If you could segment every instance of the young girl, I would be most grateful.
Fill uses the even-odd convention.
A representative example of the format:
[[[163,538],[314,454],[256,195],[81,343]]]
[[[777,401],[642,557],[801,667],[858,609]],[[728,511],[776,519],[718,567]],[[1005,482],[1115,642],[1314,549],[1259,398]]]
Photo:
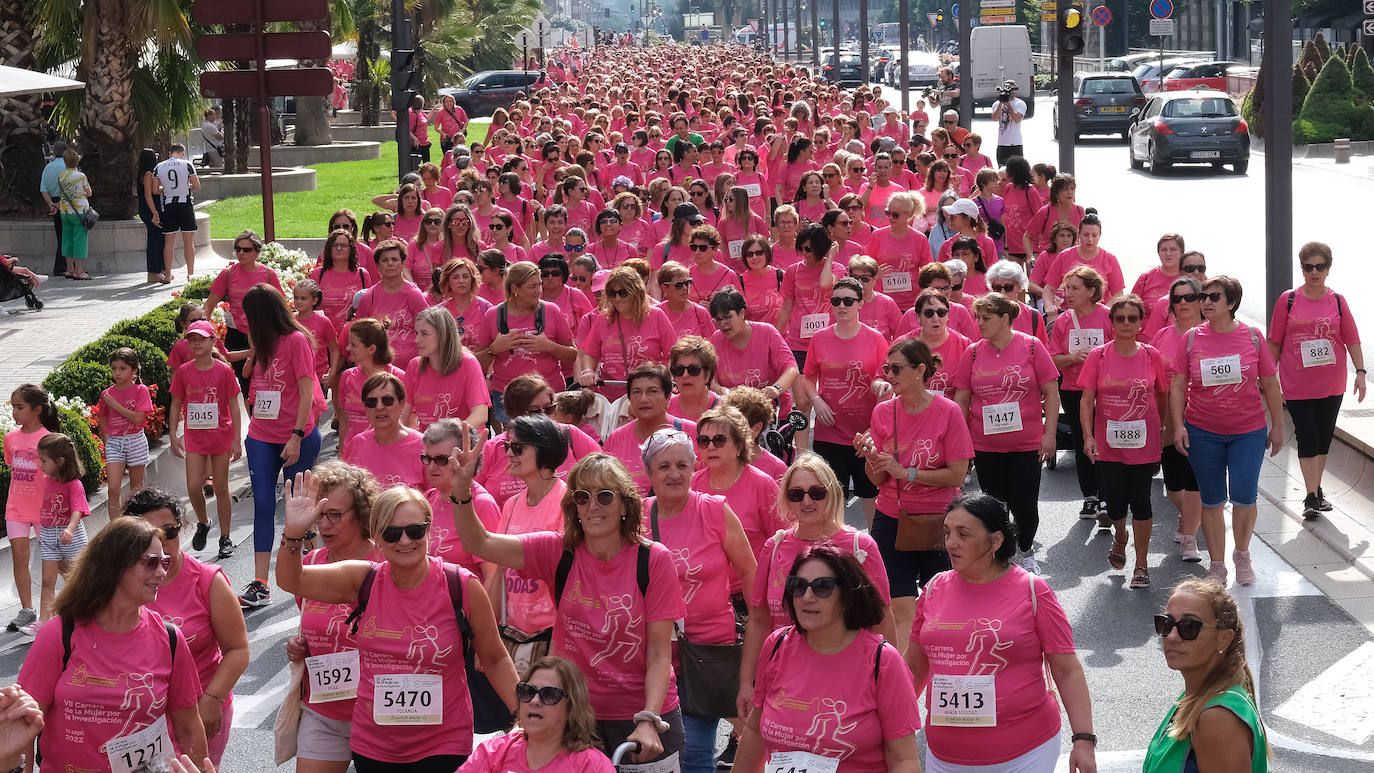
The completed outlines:
[[[362,401],[362,386],[369,377],[379,370],[386,370],[399,378],[404,376],[404,371],[392,364],[393,354],[388,340],[387,323],[371,318],[362,318],[351,322],[348,343],[348,354],[355,366],[342,372],[333,396],[335,414],[339,421],[337,433],[340,457],[346,461],[350,460],[350,443],[354,436],[370,427]]]
[[[182,305],[174,322],[177,333],[183,336],[176,341],[168,354],[166,362],[171,373],[175,373],[180,366],[193,358],[184,336],[186,331],[192,323],[205,319],[204,309],[202,305],[192,302],[187,302]],[[215,338],[215,347],[225,361],[230,361],[226,350],[222,342]]]
[[[575,389],[555,394],[553,404],[553,408],[550,418],[559,423],[577,427],[598,442],[603,442],[600,433],[592,421],[588,421],[588,414],[596,404],[596,393],[586,389]]]
[[[293,287],[293,303],[297,320],[312,334],[314,341],[316,375],[320,380],[322,389],[327,390],[331,389],[342,366],[341,357],[337,341],[339,337],[335,326],[328,316],[319,311],[324,298],[321,288],[313,279],[301,279]]]
[[[87,543],[87,536],[81,519],[89,514],[89,506],[80,480],[83,470],[72,439],[61,433],[52,433],[42,437],[37,446],[38,463],[47,480],[44,489],[40,514],[40,546],[42,558],[42,582],[38,620],[19,629],[24,636],[35,637],[41,627],[51,617],[58,573],[64,574]]]
[[[242,456],[241,433],[240,388],[231,367],[214,357],[215,332],[209,322],[199,321],[190,325],[183,340],[194,358],[177,369],[171,381],[172,404],[169,413],[169,430],[172,451],[176,457],[185,459],[187,492],[198,520],[191,547],[197,551],[205,549],[209,527],[204,487],[207,477],[212,475],[220,532],[218,559],[232,556],[234,545],[229,535],[232,504],[228,489],[228,467]],[[177,436],[185,410],[185,438]]]
[[[10,467],[11,475],[5,511],[6,530],[10,541],[14,575],[21,606],[19,613],[6,629],[15,632],[37,620],[32,598],[32,580],[30,572],[30,538],[38,531],[41,506],[47,479],[38,462],[38,445],[46,435],[59,430],[59,416],[47,392],[35,384],[22,384],[11,395],[12,418],[18,427],[4,436],[4,463]]]
[[[490,402],[481,364],[474,355],[463,347],[454,317],[444,307],[432,307],[418,314],[415,325],[418,355],[407,364],[403,378],[407,399],[402,414],[402,422],[423,431],[436,421],[445,418],[457,418],[467,421],[470,426],[480,426],[486,424]]]
[[[101,394],[101,437],[105,443],[108,498],[107,503],[108,516],[113,519],[121,513],[121,491],[124,474],[127,468],[131,494],[143,488],[145,467],[148,460],[148,441],[143,429],[147,413],[152,412],[153,407],[149,391],[139,380],[141,364],[136,352],[129,348],[119,348],[109,356],[109,365],[114,383]]]

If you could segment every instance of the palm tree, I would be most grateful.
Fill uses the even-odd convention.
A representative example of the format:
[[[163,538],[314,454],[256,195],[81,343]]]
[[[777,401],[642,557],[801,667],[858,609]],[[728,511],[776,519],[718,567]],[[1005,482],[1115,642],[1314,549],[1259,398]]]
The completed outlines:
[[[47,214],[47,203],[37,193],[43,165],[42,142],[44,134],[44,122],[39,108],[41,96],[33,96],[8,99],[5,110],[0,113],[0,179],[5,180],[0,192],[0,216],[39,217]],[[32,70],[36,64],[32,36],[32,25],[27,17],[25,0],[0,0],[0,64]]]

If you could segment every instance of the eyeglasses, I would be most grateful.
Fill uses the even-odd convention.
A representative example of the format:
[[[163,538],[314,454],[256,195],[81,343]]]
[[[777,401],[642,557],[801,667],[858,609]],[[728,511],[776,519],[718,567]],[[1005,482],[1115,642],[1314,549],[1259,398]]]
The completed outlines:
[[[627,289],[609,289],[609,288],[604,291],[609,297],[616,298],[628,298],[631,292]]]
[[[423,454],[419,456],[422,465],[432,464],[443,467],[448,465],[451,459],[451,455],[429,455]]]
[[[172,560],[170,556],[157,554],[145,554],[139,561],[148,572],[154,572],[160,567],[164,570],[169,570]]]
[[[834,307],[838,308],[842,305],[846,307],[851,307],[860,301],[860,299],[852,297],[840,297],[836,296],[830,298],[830,304]]]
[[[1304,273],[1315,272],[1323,272],[1329,269],[1329,264],[1324,263],[1309,264],[1305,263],[1301,264],[1302,270]]]
[[[958,152],[953,154],[944,154],[942,158],[949,160],[955,160],[959,158]]]
[[[439,225],[443,222],[441,218],[425,218],[423,221],[424,224],[429,225]]]
[[[392,525],[381,530],[381,538],[388,543],[395,543],[399,542],[403,534],[414,542],[424,538],[430,525],[429,521],[401,526]]]
[[[704,366],[697,364],[689,365],[673,365],[670,369],[671,375],[676,378],[680,378],[685,374],[694,377],[700,376],[704,369]]]
[[[1214,303],[1222,301],[1225,296],[1224,292],[1212,291],[1214,292],[1205,292],[1201,294],[1201,297]]]
[[[1135,324],[1140,322],[1140,315],[1120,315],[1112,318],[1112,322],[1116,324]]]
[[[336,524],[340,523],[345,514],[355,509],[351,507],[345,510],[323,511],[320,514],[321,519],[330,524]],[[426,457],[422,456],[422,463]]]
[[[812,501],[820,502],[825,500],[828,494],[827,488],[821,486],[813,486],[806,489],[798,487],[787,489],[786,496],[790,502],[797,503],[802,502],[805,497],[809,496]]]
[[[723,448],[730,438],[723,434],[717,434],[713,436],[700,435],[696,438],[696,442],[699,447],[704,449],[713,446],[717,449]]]
[[[504,224],[498,223],[493,223],[489,225],[489,230],[493,231],[497,231],[504,230],[505,227]]]
[[[160,528],[166,540],[174,540],[178,537],[182,527],[180,524],[171,524],[160,527]]]
[[[502,450],[509,455],[514,456],[522,456],[527,444],[519,441],[503,440],[499,442]]]
[[[551,686],[537,688],[528,682],[520,682],[516,684],[515,692],[517,699],[520,703],[532,703],[537,696],[540,703],[545,706],[553,706],[564,700],[567,696],[567,692],[560,688]]]
[[[622,222],[620,217],[605,217],[598,221],[598,225],[603,225],[609,223],[616,223],[618,224]]]
[[[1199,293],[1189,293],[1181,295],[1173,295],[1169,298],[1172,304],[1176,304],[1186,302],[1190,303],[1198,301],[1201,297]]]
[[[589,278],[585,276],[573,275],[568,276],[568,281],[579,284],[585,284],[588,282]],[[549,275],[544,273],[543,276],[547,277]]]
[[[694,252],[705,252],[709,251],[713,249],[711,245],[707,244],[694,244],[696,243],[690,245],[690,250]]]
[[[1006,294],[1014,293],[1020,289],[1018,285],[1014,284],[991,284],[990,289],[995,292]]]
[[[615,501],[616,493],[607,489],[603,489],[596,492],[595,496],[598,504],[604,507],[608,507]],[[590,502],[593,495],[590,491],[578,489],[572,493],[572,499],[577,506],[587,506]]]
[[[1180,267],[1180,271],[1184,273],[1205,273],[1206,269],[1205,265],[1195,264],[1191,265],[1185,265]]]
[[[573,252],[580,253],[584,250],[586,245],[585,244],[581,245],[564,245],[563,250],[566,252]]]
[[[1171,630],[1177,629],[1180,639],[1187,641],[1193,641],[1198,637],[1203,627],[1218,627],[1213,624],[1209,624],[1197,619],[1188,619],[1176,620],[1165,614],[1158,614],[1153,617],[1155,631],[1162,637],[1167,637]]]
[[[384,406],[388,407],[392,406],[397,402],[397,398],[392,395],[386,395],[379,397],[367,397],[363,398],[363,402],[366,408],[372,409],[377,407],[379,401]]]
[[[745,257],[763,256],[767,253],[762,249],[755,249],[742,252]]]
[[[690,279],[680,280],[668,283],[666,285],[678,290],[682,290],[693,286],[694,280]]]
[[[808,581],[796,575],[790,575],[785,582],[785,592],[794,598],[802,598],[809,588],[817,598],[830,598],[837,586],[837,577],[821,577]]]
[[[254,253],[258,251],[258,248],[254,246],[250,247],[241,247],[236,245],[234,248],[234,253],[241,254]]]

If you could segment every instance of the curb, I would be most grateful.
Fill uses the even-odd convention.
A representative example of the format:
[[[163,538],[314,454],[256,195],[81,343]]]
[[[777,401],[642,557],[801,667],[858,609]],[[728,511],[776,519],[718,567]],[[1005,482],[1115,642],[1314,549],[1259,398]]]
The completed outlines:
[[[1321,518],[1311,521],[1304,519],[1301,512],[1293,509],[1292,504],[1284,501],[1270,492],[1262,483],[1259,489],[1261,496],[1289,519],[1302,527],[1304,533],[1309,533],[1339,557],[1369,579],[1374,581],[1374,565],[1361,560],[1365,556],[1357,556],[1351,551],[1349,538],[1343,534],[1327,519]],[[1368,455],[1365,448],[1351,444],[1352,451]]]

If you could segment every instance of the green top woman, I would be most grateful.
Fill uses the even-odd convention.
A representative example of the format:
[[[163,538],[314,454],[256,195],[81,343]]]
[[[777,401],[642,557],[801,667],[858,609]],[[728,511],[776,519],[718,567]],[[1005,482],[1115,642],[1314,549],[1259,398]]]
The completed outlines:
[[[1268,773],[1268,743],[1256,704],[1254,680],[1246,661],[1244,633],[1234,597],[1218,582],[1196,578],[1185,580],[1174,588],[1163,614],[1154,616],[1155,628],[1162,638],[1162,647],[1168,667],[1182,673],[1186,687],[1157,730],[1147,750],[1143,773]]]

